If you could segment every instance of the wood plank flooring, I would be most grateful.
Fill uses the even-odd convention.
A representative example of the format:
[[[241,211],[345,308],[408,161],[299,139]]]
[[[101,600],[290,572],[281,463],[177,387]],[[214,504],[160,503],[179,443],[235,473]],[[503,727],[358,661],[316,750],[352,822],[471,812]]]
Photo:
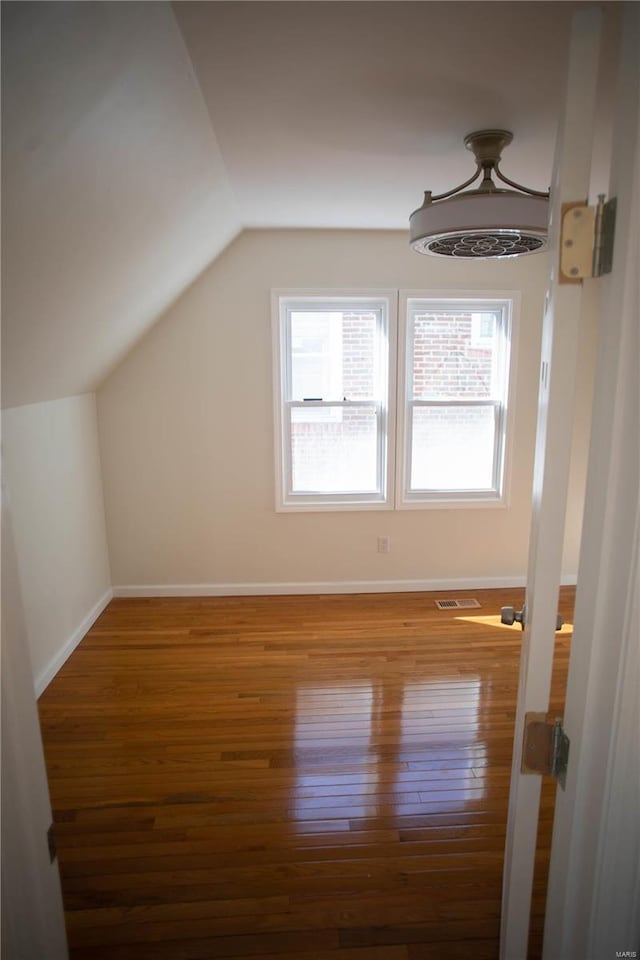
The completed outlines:
[[[481,609],[438,611],[434,602],[445,594],[113,600],[41,698],[39,705],[57,835],[71,960],[207,960],[221,958],[300,960],[495,960],[498,955],[501,880],[521,632],[498,624],[500,604],[522,604],[523,590],[503,590],[454,595],[478,597]],[[530,955],[539,950],[553,795],[544,788]],[[570,636],[567,628],[558,636],[553,709],[561,712]],[[572,590],[562,590],[561,610],[571,622]]]

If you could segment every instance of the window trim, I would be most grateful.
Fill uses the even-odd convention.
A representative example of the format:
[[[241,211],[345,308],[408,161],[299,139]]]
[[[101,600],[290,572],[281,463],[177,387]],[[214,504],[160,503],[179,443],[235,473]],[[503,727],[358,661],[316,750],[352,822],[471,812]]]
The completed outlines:
[[[496,289],[470,290],[465,289],[331,288],[279,288],[271,290],[275,482],[275,512],[297,512],[456,509],[503,509],[509,506],[513,459],[520,304],[520,291]],[[304,300],[308,298],[334,304],[354,299],[384,301],[387,309],[387,370],[386,401],[383,411],[383,427],[378,440],[385,445],[384,488],[380,495],[354,494],[287,494],[287,466],[290,449],[283,413],[283,378],[287,360],[288,341],[283,336],[282,300]],[[502,482],[499,492],[459,491],[407,495],[405,488],[409,461],[407,457],[408,418],[407,387],[408,383],[407,316],[409,300],[492,306],[506,303],[509,331],[506,370],[508,389],[503,409]]]
[[[513,423],[516,392],[516,366],[518,342],[520,291],[508,290],[413,290],[401,289],[399,293],[399,318],[398,357],[403,359],[398,365],[397,410],[396,509],[402,510],[506,508],[509,504],[513,441]],[[408,488],[411,462],[411,411],[415,405],[422,405],[420,401],[410,401],[409,395],[411,354],[408,348],[409,303],[416,300],[432,304],[482,306],[489,310],[498,307],[505,310],[508,352],[505,361],[505,374],[508,386],[501,414],[502,444],[493,454],[501,461],[493,466],[501,482],[499,489],[485,492],[476,490],[411,492]],[[495,405],[494,401],[483,401],[482,405]],[[425,405],[434,406],[433,401],[428,401]],[[445,405],[455,405],[450,401],[445,401]]]
[[[276,468],[275,473],[275,494],[276,512],[300,512],[378,510],[389,510],[394,508],[396,372],[397,316],[398,288],[319,289],[315,288],[272,289],[271,295],[272,315],[274,438]],[[364,304],[367,300],[371,307],[382,308],[382,321],[386,328],[385,347],[386,357],[381,358],[381,375],[383,379],[382,400],[331,401],[331,405],[344,407],[374,405],[378,408],[379,426],[377,433],[380,492],[372,493],[335,494],[315,493],[300,494],[291,492],[291,449],[289,429],[289,418],[284,416],[285,410],[303,404],[287,398],[289,371],[288,358],[290,351],[287,311],[307,305],[311,299],[334,307]]]

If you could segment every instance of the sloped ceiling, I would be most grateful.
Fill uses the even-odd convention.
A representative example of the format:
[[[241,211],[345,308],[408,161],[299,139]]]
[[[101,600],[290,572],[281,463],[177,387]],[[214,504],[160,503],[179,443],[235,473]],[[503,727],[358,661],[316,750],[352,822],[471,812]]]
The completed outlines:
[[[3,272],[2,387],[4,406],[54,399],[93,390],[161,312],[226,245],[241,227],[236,205],[204,102],[170,5],[161,3],[3,3],[3,18]]]
[[[515,142],[505,150],[503,170],[515,179],[545,191],[549,186],[571,18],[577,4],[570,2],[309,2],[202,3],[190,1],[173,3],[234,185],[243,225],[255,227],[317,227],[407,229],[408,213],[421,204],[424,189],[442,192],[469,178],[474,168],[472,155],[463,147],[464,136],[473,130],[494,127],[511,129]]]
[[[516,136],[504,157],[504,172],[539,189],[548,187],[572,2],[207,2],[3,3],[3,269],[2,394],[5,407],[92,391],[166,308],[243,227],[325,227],[406,229],[409,211],[420,204],[424,189],[445,190],[470,175],[472,157],[461,145],[465,133],[484,126],[509,127]]]

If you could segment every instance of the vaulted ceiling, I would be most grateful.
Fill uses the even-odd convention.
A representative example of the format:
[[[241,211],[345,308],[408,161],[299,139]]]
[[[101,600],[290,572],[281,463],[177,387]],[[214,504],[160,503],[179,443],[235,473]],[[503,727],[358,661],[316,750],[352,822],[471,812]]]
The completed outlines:
[[[463,146],[464,135],[474,130],[494,127],[511,129],[516,137],[505,152],[503,167],[518,180],[548,190],[571,17],[577,4],[564,2],[376,2],[225,3],[177,2],[174,6],[234,188],[243,225],[258,227],[315,227],[407,229],[408,214],[421,203],[424,189],[446,190],[468,178],[474,170],[473,156]]]
[[[505,173],[540,189],[548,187],[573,2],[283,2],[3,3],[3,404],[10,405],[53,399],[93,390],[159,316],[244,227],[276,227],[405,229],[409,212],[421,203],[423,189],[448,189],[472,173],[472,159],[461,143],[466,132],[488,126],[507,127],[516,135],[502,162]]]

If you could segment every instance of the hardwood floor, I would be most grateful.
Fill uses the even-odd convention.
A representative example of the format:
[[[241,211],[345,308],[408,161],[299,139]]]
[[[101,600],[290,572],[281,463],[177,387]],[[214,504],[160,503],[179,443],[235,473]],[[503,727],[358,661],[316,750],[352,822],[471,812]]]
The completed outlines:
[[[501,878],[521,632],[498,624],[500,604],[523,602],[521,590],[473,591],[481,609],[437,611],[434,594],[133,600],[113,600],[39,701],[55,822],[72,960],[205,960],[230,957],[290,960],[494,960],[498,955]],[[544,788],[531,953],[539,948],[553,792]],[[570,634],[567,629],[558,637],[553,708],[561,711]],[[573,591],[563,590],[561,609],[570,622]]]

